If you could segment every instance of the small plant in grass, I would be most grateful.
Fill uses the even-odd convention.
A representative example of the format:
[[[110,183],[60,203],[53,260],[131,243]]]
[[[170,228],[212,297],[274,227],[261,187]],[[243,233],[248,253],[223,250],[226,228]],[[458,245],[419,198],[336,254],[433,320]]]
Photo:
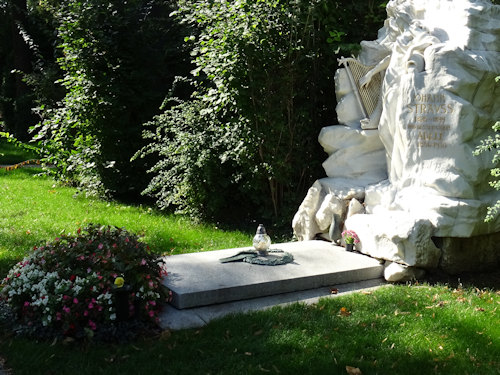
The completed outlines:
[[[33,252],[12,268],[0,287],[0,297],[12,310],[21,331],[36,336],[68,336],[76,338],[92,337],[97,333],[109,335],[110,329],[126,321],[146,323],[156,323],[161,306],[168,298],[170,292],[161,284],[161,279],[166,273],[162,263],[137,236],[117,227],[90,225],[83,230],[78,229],[76,236],[66,235],[42,246],[34,248]]]

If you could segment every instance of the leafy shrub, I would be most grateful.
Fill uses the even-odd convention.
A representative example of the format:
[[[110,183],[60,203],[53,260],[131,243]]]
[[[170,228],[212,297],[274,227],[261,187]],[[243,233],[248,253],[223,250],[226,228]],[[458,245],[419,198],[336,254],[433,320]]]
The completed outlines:
[[[350,56],[362,38],[370,40],[381,25],[384,9],[376,7],[375,2],[347,4],[343,1],[293,0],[232,1],[180,0],[178,16],[195,31],[184,39],[192,51],[193,95],[185,101],[171,96],[165,103],[164,112],[153,120],[144,134],[151,144],[143,150],[142,155],[157,154],[161,160],[150,170],[155,174],[146,192],[155,196],[160,207],[172,206],[183,212],[218,219],[231,215],[240,217],[258,215],[265,218],[289,220],[313,181],[322,175],[321,163],[325,157],[316,139],[321,127],[335,124],[335,108],[334,77],[339,52]]]
[[[61,52],[57,61],[63,76],[57,82],[64,91],[63,98],[53,105],[46,105],[39,110],[43,120],[34,130],[36,140],[40,141],[46,162],[55,165],[52,171],[58,179],[74,183],[87,192],[127,199],[139,197],[149,180],[145,172],[149,168],[147,159],[130,162],[131,156],[145,144],[141,137],[142,125],[159,112],[159,108],[176,75],[185,73],[184,52],[179,46],[182,42],[178,26],[169,15],[172,10],[172,2],[161,0],[131,0],[126,2],[114,0],[70,0],[58,2],[42,2],[52,12],[57,29],[57,47]]]
[[[50,336],[92,337],[95,333],[109,332],[110,327],[126,320],[156,323],[161,306],[168,299],[168,290],[160,283],[165,271],[160,261],[138,237],[121,228],[90,225],[75,236],[65,235],[43,246],[35,247],[33,252],[12,268],[3,282],[0,297],[11,307],[22,330],[28,334]]]
[[[482,140],[480,145],[476,149],[474,153],[476,156],[482,153],[495,151],[495,152],[492,158],[492,163],[494,167],[491,170],[491,175],[497,179],[489,183],[491,187],[495,188],[496,190],[500,190],[500,170],[500,121],[498,121],[491,127],[496,133],[493,135],[491,135],[484,140]],[[488,207],[488,211],[485,220],[487,222],[493,221],[497,216],[500,212],[500,199],[492,207]],[[500,81],[500,76],[497,76],[496,79],[497,85]]]

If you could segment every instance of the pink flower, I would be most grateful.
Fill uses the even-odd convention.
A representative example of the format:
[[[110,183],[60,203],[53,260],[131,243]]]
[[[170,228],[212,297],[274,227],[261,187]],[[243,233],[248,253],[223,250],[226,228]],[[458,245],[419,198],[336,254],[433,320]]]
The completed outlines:
[[[24,307],[29,307],[30,306],[30,302],[26,301],[24,303]]]
[[[77,303],[79,302],[77,298],[76,297],[73,299],[73,303],[75,304],[79,304]]]
[[[93,330],[96,330],[96,325],[93,321],[89,320],[88,323],[89,327]]]
[[[66,306],[62,306],[64,307],[62,308],[65,313],[68,314],[70,313],[70,308]]]
[[[142,259],[140,264],[144,266],[145,265],[147,264],[146,260],[144,258]]]
[[[99,243],[98,248],[100,250],[105,246],[101,243]]]
[[[149,303],[148,301],[149,305],[154,306],[156,306],[156,302],[154,301],[149,301]]]
[[[83,314],[85,317],[88,316],[89,313],[86,309]]]
[[[148,313],[151,318],[154,317],[155,312],[152,310],[151,309]]]
[[[155,288],[154,287],[154,282],[152,281],[151,280],[148,284],[151,289]]]
[[[61,313],[59,312],[57,312],[56,315],[56,320],[60,321],[62,317]]]
[[[93,309],[94,305],[91,301],[88,305],[89,310],[90,309]]]

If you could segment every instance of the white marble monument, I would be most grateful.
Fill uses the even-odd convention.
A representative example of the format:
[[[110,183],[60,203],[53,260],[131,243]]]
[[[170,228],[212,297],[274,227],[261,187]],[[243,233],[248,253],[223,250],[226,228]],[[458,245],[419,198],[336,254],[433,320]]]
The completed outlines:
[[[500,193],[489,186],[492,155],[473,156],[473,152],[482,139],[492,134],[492,126],[500,117],[500,85],[495,83],[495,77],[500,74],[500,7],[486,0],[391,0],[387,6],[387,18],[377,40],[362,42],[360,55],[355,59],[341,59],[342,67],[336,72],[337,115],[341,125],[329,126],[322,129],[318,139],[329,157],[323,164],[327,177],[319,180],[311,187],[293,220],[294,232],[299,240],[308,240],[320,236],[337,242],[343,229],[355,230],[361,240],[356,250],[387,261],[386,279],[396,281],[417,275],[420,269],[440,267],[451,273],[497,266],[500,261],[500,217],[485,223],[486,209],[500,199]]]

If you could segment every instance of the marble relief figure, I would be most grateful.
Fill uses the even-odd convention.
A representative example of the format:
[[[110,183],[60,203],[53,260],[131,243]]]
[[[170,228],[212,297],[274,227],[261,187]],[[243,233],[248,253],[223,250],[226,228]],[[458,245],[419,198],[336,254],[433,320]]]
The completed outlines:
[[[500,193],[488,185],[491,158],[487,155],[473,156],[473,152],[482,139],[493,134],[491,127],[500,117],[500,88],[494,81],[500,70],[500,7],[487,0],[391,0],[387,6],[387,18],[375,41],[362,41],[359,57],[341,58],[335,76],[338,125],[324,126],[317,138],[328,156],[323,164],[326,176],[316,182],[309,190],[291,223],[298,240],[307,240],[320,237],[341,245],[340,233],[346,229],[355,231],[361,240],[356,250],[396,265],[387,269],[401,268],[413,275],[423,269],[440,267],[448,272],[460,272],[497,265],[500,261],[496,247],[500,237],[500,218],[485,223],[486,209],[500,199]],[[454,22],[442,22],[451,18]]]

